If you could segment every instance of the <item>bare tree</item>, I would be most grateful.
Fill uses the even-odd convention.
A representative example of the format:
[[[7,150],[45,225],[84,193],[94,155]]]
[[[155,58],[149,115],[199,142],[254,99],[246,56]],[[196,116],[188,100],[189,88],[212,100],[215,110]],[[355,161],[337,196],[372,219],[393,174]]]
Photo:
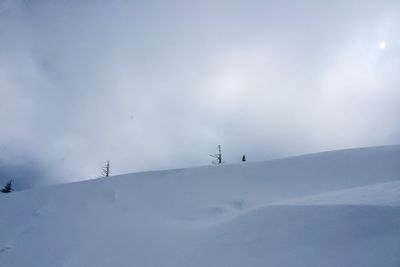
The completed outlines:
[[[110,174],[110,163],[108,160],[106,165],[102,167],[102,177],[108,177]]]
[[[218,153],[216,154],[209,155],[212,157],[216,159],[217,160],[213,160],[212,163],[215,164],[221,164],[223,163],[222,158],[222,156],[221,145],[218,145]]]
[[[10,180],[0,191],[3,193],[9,193],[13,191],[12,185],[12,181]]]

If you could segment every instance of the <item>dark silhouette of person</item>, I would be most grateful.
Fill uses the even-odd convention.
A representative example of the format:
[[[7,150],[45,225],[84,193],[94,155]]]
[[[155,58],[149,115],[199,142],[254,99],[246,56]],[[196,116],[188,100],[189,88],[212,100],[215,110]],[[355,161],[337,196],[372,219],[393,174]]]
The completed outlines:
[[[243,155],[242,158],[242,162],[246,162],[246,155]]]

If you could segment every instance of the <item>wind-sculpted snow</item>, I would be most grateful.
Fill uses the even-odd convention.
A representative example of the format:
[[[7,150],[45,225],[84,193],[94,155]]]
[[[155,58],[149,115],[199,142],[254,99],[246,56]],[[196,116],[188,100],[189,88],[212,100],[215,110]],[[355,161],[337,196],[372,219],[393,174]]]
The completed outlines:
[[[206,267],[307,266],[372,266],[400,266],[400,146],[389,146],[328,152],[265,162],[129,174],[113,177],[0,195],[0,267],[84,267],[127,266]]]
[[[296,199],[290,199],[285,201],[273,203],[271,204],[280,205],[369,205],[392,206],[400,206],[400,179],[395,181],[372,185],[359,187],[314,195]]]

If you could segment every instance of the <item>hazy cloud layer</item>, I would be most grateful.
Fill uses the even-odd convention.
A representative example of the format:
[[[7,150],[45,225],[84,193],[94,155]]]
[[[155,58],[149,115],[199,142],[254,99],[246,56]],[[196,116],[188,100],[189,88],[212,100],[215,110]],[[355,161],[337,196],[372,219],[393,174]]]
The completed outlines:
[[[286,1],[88,1],[46,0],[30,1],[2,0],[0,6],[0,146],[0,161],[5,166],[35,166],[34,176],[47,177],[53,182],[97,177],[101,164],[110,159],[114,174],[144,170],[210,164],[209,156],[218,144],[223,144],[227,163],[238,162],[244,152],[252,160],[261,160],[294,154],[349,147],[400,143],[399,105],[400,29],[400,1]],[[378,44],[386,41],[387,49],[380,49]]]

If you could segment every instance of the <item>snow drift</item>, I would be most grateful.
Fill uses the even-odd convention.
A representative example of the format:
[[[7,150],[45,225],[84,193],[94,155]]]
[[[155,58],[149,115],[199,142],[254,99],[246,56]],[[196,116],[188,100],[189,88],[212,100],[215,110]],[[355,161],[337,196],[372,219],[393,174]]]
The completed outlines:
[[[0,195],[0,267],[107,266],[164,266],[171,267],[206,266],[210,267],[289,266],[400,266],[400,146],[381,147],[345,150],[314,154],[264,162],[137,173]]]

